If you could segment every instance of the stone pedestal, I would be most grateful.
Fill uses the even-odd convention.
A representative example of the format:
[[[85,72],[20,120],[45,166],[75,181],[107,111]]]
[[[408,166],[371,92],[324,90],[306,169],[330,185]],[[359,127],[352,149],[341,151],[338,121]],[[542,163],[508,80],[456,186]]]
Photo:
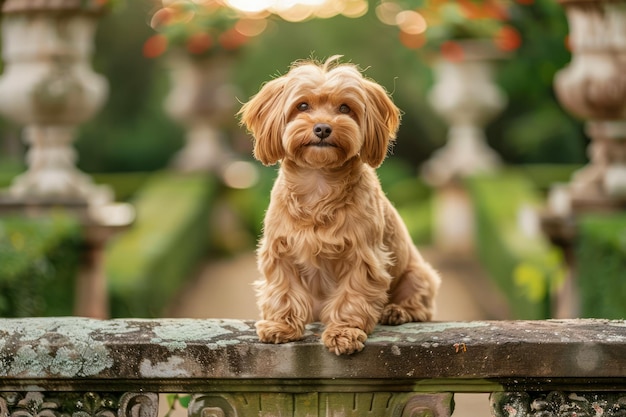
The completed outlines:
[[[104,3],[96,0],[5,0],[2,4],[2,56],[5,66],[0,81],[0,114],[23,126],[23,137],[29,148],[26,158],[28,170],[16,178],[9,189],[0,191],[0,214],[45,215],[54,210],[63,209],[76,215],[84,228],[85,256],[77,282],[77,295],[76,314],[105,319],[108,315],[106,283],[103,271],[102,253],[105,243],[114,232],[131,224],[134,217],[133,208],[126,204],[116,204],[110,187],[96,184],[76,167],[77,154],[72,146],[77,126],[90,119],[103,105],[108,94],[108,84],[105,78],[93,71],[90,64],[98,18],[104,11]]]
[[[437,188],[434,195],[433,210],[433,239],[437,249],[451,255],[467,255],[472,254],[475,248],[474,240],[475,230],[474,210],[468,193],[463,186],[457,183],[452,183]]]
[[[449,125],[446,145],[437,151],[422,167],[422,175],[432,185],[438,186],[472,174],[494,170],[500,165],[500,158],[487,144],[483,127],[505,107],[507,100],[505,95],[494,82],[493,66],[496,60],[502,58],[503,54],[495,50],[492,42],[480,41],[457,41],[464,53],[456,59],[441,58],[434,68],[436,82],[429,95],[430,104],[445,120]]]
[[[221,172],[233,158],[232,151],[226,142],[223,129],[228,123],[234,121],[236,88],[230,81],[232,68],[232,57],[216,55],[208,57],[197,57],[177,50],[169,58],[168,65],[170,70],[171,90],[164,104],[167,113],[186,128],[187,132],[185,146],[173,157],[172,166],[182,172]]]
[[[626,208],[626,76],[626,3],[622,0],[607,2],[596,0],[562,0],[569,24],[572,61],[555,75],[554,85],[559,101],[570,112],[586,121],[586,131],[591,140],[588,152],[589,163],[573,175],[569,183],[556,185],[550,190],[547,207],[542,220],[544,230],[553,242],[563,249],[570,266],[570,278],[559,295],[555,315],[559,317],[577,316],[579,310],[575,280],[575,262],[572,249],[576,238],[576,218],[583,214],[622,211]]]
[[[91,118],[102,106],[108,93],[108,85],[105,78],[93,72],[89,61],[93,51],[93,39],[99,15],[103,9],[94,2],[44,0],[40,1],[6,0],[2,6],[2,55],[5,68],[0,80],[0,113],[13,121],[25,126],[24,139],[29,146],[27,157],[28,171],[16,178],[8,192],[15,198],[42,197],[69,199],[101,203],[113,200],[112,191],[106,187],[94,185],[89,177],[75,168],[76,154],[72,147],[76,126]]]

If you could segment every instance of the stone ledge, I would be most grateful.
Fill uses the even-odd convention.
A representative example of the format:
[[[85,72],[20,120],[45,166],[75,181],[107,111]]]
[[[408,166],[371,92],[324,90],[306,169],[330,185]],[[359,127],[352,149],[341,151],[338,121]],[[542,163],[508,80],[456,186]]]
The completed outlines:
[[[135,319],[102,321],[80,318],[30,318],[26,319],[0,319],[0,391],[35,385],[40,389],[73,390],[80,389],[116,390],[138,388],[162,392],[181,389],[198,392],[217,389],[270,391],[285,390],[295,392],[332,385],[334,390],[352,391],[382,384],[389,390],[443,391],[448,390],[477,392],[507,390],[512,386],[536,389],[594,384],[593,390],[626,389],[626,321],[592,320],[498,321],[414,323],[395,327],[379,326],[370,337],[363,351],[355,355],[338,357],[328,352],[318,339],[322,329],[319,324],[309,325],[306,337],[300,342],[277,345],[262,344],[257,340],[253,321],[180,319],[142,320]]]

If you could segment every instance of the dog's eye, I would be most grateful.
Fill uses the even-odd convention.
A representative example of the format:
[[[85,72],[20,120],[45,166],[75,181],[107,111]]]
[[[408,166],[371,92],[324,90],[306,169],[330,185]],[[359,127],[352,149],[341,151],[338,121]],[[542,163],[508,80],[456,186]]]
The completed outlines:
[[[339,108],[339,112],[345,114],[347,114],[351,112],[351,110],[349,106],[345,104],[342,104]]]
[[[304,102],[297,104],[297,109],[300,111],[305,111],[309,109],[309,107],[308,103]]]

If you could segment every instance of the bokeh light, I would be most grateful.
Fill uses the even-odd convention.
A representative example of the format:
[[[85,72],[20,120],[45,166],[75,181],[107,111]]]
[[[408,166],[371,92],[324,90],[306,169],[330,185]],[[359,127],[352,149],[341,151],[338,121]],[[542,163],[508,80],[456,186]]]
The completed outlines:
[[[396,16],[395,21],[398,26],[402,31],[412,35],[417,35],[425,32],[427,28],[427,23],[423,16],[416,11],[412,10],[405,10],[400,12]]]
[[[399,27],[399,41],[408,49],[418,49],[428,45],[430,51],[438,50],[438,53],[455,60],[462,59],[462,52],[454,42],[470,39],[477,40],[489,40],[499,49],[506,52],[510,52],[519,48],[522,42],[521,36],[517,29],[508,24],[510,0],[422,0],[420,7],[415,9],[405,9],[406,3],[399,0],[380,0],[375,10],[377,18],[384,24]],[[516,0],[520,2],[530,2],[534,0]]]
[[[231,188],[242,189],[248,188],[253,186],[259,181],[259,173],[257,167],[253,164],[247,161],[234,161],[227,166],[223,172],[223,179],[225,184]]]
[[[286,21],[296,22],[314,18],[329,18],[339,15],[343,15],[352,18],[362,17],[368,11],[368,2],[365,0],[224,0],[228,6],[246,13],[253,13],[268,12],[277,15]]]

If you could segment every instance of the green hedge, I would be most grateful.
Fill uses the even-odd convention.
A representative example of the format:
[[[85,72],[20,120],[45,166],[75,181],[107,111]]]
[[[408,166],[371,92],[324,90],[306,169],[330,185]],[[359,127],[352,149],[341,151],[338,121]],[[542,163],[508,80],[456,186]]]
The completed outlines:
[[[136,221],[130,230],[122,234],[108,246],[106,256],[106,268],[111,304],[111,313],[113,317],[157,317],[163,313],[163,308],[190,275],[191,271],[208,251],[209,219],[209,211],[215,191],[214,181],[206,175],[186,175],[167,172],[154,174],[137,193],[132,201],[137,215]]]
[[[590,215],[581,217],[578,226],[579,234],[576,251],[576,275],[580,290],[581,310],[581,315],[585,317],[592,317],[618,319],[626,318],[626,214],[621,213],[612,215]]]
[[[535,187],[525,175],[513,170],[491,175],[479,176],[466,180],[474,207],[476,219],[476,241],[478,257],[492,278],[505,295],[509,303],[513,317],[520,319],[542,319],[550,316],[550,296],[554,288],[562,282],[564,274],[560,252],[549,244],[540,233],[535,236],[526,235],[518,225],[519,209],[525,206],[537,207],[541,200]]]
[[[416,169],[410,165],[395,158],[389,158],[377,171],[383,190],[389,199],[396,208],[406,225],[414,242],[419,245],[432,243],[432,189],[425,184],[419,176]]]
[[[555,183],[566,183],[570,181],[573,174],[582,167],[581,165],[567,164],[531,164],[518,166],[515,168],[528,179],[538,190],[545,191],[549,190]]]
[[[69,215],[59,212],[46,217],[30,218],[15,216],[0,218],[0,317],[53,316],[72,315],[74,302],[74,282],[80,257],[81,231],[78,221]]]

